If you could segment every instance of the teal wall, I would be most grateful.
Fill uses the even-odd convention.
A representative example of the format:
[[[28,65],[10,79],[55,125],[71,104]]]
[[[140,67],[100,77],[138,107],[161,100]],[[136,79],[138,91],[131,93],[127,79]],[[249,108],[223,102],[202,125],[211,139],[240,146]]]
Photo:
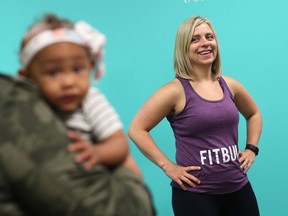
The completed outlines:
[[[178,27],[181,22],[192,15],[197,14],[208,17],[214,25],[218,33],[222,58],[224,74],[236,78],[248,89],[262,110],[264,121],[263,133],[260,143],[260,154],[248,174],[257,195],[262,216],[283,216],[287,215],[286,211],[288,187],[287,157],[288,145],[287,107],[288,103],[287,88],[288,69],[287,65],[287,56],[288,44],[286,40],[288,33],[287,21],[288,17],[287,9],[288,5],[287,1],[281,0],[270,1],[256,0],[251,1],[243,0],[126,0],[51,0],[47,1],[35,0],[0,0],[0,70],[14,75],[19,67],[18,58],[18,49],[21,37],[34,19],[41,16],[45,12],[54,12],[73,21],[84,19],[106,34],[107,38],[106,55],[107,73],[98,85],[118,111],[125,125],[126,132],[129,124],[135,113],[152,92],[173,78],[173,51],[175,34]],[[161,170],[145,158],[131,141],[131,150],[142,169],[145,179],[153,194],[159,216],[172,216],[170,181]],[[175,150],[172,132],[165,119],[152,132],[160,147],[173,160]],[[242,118],[240,125],[240,147],[243,148],[245,141],[245,124]]]

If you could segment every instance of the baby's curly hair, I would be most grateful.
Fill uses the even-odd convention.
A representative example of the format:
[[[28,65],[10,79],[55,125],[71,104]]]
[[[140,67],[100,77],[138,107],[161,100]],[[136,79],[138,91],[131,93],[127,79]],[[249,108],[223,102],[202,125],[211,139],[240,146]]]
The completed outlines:
[[[64,19],[60,18],[54,14],[45,14],[43,18],[43,22],[47,24],[47,26],[50,26],[50,29],[54,29],[64,27],[69,28],[73,28],[73,23],[67,19]]]
[[[21,47],[20,50],[22,50],[26,43],[33,37],[39,33],[46,30],[53,30],[59,28],[64,28],[73,29],[74,23],[67,19],[63,19],[54,14],[50,13],[47,14],[45,14],[41,19],[37,21],[29,27],[27,32],[24,37],[21,43]]]

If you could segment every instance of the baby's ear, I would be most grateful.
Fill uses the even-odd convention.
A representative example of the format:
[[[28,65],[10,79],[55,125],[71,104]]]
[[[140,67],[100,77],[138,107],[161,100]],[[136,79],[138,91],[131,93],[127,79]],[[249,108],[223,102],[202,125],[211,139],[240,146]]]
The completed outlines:
[[[21,69],[18,70],[18,75],[24,77],[28,77],[28,75],[26,71],[26,70],[21,68]]]
[[[96,63],[96,60],[94,56],[90,53],[89,56],[90,60],[89,58],[91,66],[93,69]]]

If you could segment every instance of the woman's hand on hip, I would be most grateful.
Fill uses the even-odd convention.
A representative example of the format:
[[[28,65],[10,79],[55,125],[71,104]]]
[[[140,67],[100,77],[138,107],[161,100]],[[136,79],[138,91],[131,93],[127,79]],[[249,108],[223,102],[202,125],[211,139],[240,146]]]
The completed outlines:
[[[255,159],[255,152],[254,154],[251,150],[248,149],[244,150],[245,151],[239,153],[239,157],[240,167],[244,172],[245,173],[247,173],[250,168],[252,165]]]
[[[180,187],[184,190],[186,190],[186,188],[184,184],[185,183],[192,187],[196,187],[196,185],[201,183],[199,179],[189,173],[191,171],[197,171],[201,169],[201,167],[199,166],[195,166],[183,167],[173,163],[172,163],[165,166],[163,166],[163,170],[167,176],[171,178],[173,181],[177,182]]]

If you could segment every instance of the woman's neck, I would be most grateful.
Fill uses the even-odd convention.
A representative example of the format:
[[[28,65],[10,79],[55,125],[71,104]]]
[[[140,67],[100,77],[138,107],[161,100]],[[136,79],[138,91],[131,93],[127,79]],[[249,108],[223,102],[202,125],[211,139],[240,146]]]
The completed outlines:
[[[193,69],[193,72],[191,74],[191,81],[197,81],[195,82],[204,81],[213,81],[217,78],[216,77],[214,73],[212,73],[212,69],[211,67],[203,66],[202,67],[198,66],[198,67],[195,66],[191,69]]]

